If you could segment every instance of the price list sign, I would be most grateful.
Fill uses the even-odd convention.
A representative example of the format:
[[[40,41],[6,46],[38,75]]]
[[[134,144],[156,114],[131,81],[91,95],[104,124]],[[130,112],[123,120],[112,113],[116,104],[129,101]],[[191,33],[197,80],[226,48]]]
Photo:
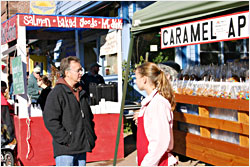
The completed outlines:
[[[14,92],[15,96],[17,94],[23,94],[25,93],[24,89],[24,85],[23,68],[22,63],[21,56],[19,56],[15,58],[12,61],[12,66],[13,80],[13,84]]]

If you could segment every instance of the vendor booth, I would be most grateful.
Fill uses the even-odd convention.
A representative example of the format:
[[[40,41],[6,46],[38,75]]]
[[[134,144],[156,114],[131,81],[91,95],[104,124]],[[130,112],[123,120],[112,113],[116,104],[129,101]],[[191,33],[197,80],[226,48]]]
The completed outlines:
[[[114,29],[121,32],[123,20],[121,18],[103,17],[66,16],[58,15],[39,15],[23,14],[19,13],[2,23],[1,42],[2,45],[11,42],[16,44],[2,51],[1,56],[5,57],[14,52],[14,57],[11,63],[15,100],[15,113],[14,117],[15,131],[17,142],[17,165],[33,166],[40,165],[44,166],[55,165],[53,154],[52,140],[51,136],[45,127],[42,116],[42,111],[31,105],[27,93],[27,80],[26,71],[32,70],[36,58],[44,67],[43,71],[46,75],[47,61],[41,57],[35,58],[34,56],[27,60],[27,43],[30,39],[43,40],[57,39],[78,38],[77,33],[79,31],[83,31],[87,29]],[[95,106],[91,106],[92,110],[94,113],[95,131],[97,136],[96,145],[92,153],[87,153],[87,162],[94,161],[109,160],[113,159],[115,144],[115,136],[117,131],[119,114],[117,114],[117,110],[119,110],[119,102],[106,101],[102,98],[100,104]],[[119,150],[117,155],[119,159],[124,157],[123,133],[121,132]],[[77,52],[75,56],[80,57],[79,52]],[[79,51],[78,48],[74,49]]]
[[[153,34],[155,38],[160,37],[158,45],[154,50],[159,52],[166,53],[166,49],[174,52],[173,60],[181,65],[184,73],[182,77],[172,81],[176,99],[177,105],[176,111],[174,111],[174,141],[175,143],[173,152],[179,154],[213,165],[226,166],[249,166],[249,54],[249,2],[239,1],[167,1],[165,2],[157,2],[134,14],[133,21],[132,33],[137,42],[141,39],[149,39],[149,45],[153,45],[149,35]],[[243,42],[239,45],[242,49],[236,49],[235,53],[229,52],[222,47],[222,52],[213,51],[211,46],[214,44],[231,44],[228,50],[232,49],[237,43]],[[191,77],[191,74],[196,74],[197,71],[207,71],[217,70],[218,78],[211,73],[201,76],[204,78],[197,80],[195,75]],[[223,66],[228,68],[224,71],[236,73],[243,69],[244,73],[238,75],[238,79],[230,73],[224,74],[219,68],[223,69]],[[202,52],[202,46],[209,46],[207,52]],[[213,65],[208,64],[208,60],[215,60]],[[234,67],[237,68],[237,66],[242,67],[237,70],[230,70]],[[148,59],[154,54],[146,55]],[[137,50],[141,45],[137,46],[134,44]],[[134,52],[134,57],[138,53]],[[136,62],[136,57],[132,60]],[[211,55],[211,59],[207,58]]]

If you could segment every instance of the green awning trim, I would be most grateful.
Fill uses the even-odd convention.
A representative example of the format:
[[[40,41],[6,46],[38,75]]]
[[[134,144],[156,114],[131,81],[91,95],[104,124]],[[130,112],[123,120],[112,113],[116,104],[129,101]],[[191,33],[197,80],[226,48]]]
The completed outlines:
[[[213,14],[219,13],[224,11],[241,7],[249,7],[249,1],[160,1],[155,3],[141,10],[134,13],[131,30],[133,34],[137,34],[148,29],[155,27],[164,27],[170,24],[174,24],[180,22],[186,21],[197,18],[202,17]]]

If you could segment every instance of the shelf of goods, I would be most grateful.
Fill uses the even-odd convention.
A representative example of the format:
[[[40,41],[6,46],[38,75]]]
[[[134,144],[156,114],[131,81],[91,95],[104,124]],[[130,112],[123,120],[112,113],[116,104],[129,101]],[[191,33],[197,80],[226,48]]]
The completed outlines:
[[[180,104],[197,106],[197,114],[191,114],[187,112],[174,111],[174,137],[175,143],[173,152],[184,155],[188,157],[196,159],[212,165],[221,166],[249,166],[249,101],[240,99],[226,99],[213,97],[195,96],[185,95],[179,94],[175,94],[177,104]],[[212,117],[212,112],[215,108],[217,112],[221,110],[228,111],[235,111],[236,120],[229,120],[218,118]],[[220,132],[225,132],[228,134],[235,134],[237,137],[237,142],[229,142],[222,139],[219,133],[217,133],[217,139],[214,134],[215,131]],[[180,129],[181,124],[194,126],[198,127],[198,133],[194,133]],[[230,135],[226,136],[230,141]]]

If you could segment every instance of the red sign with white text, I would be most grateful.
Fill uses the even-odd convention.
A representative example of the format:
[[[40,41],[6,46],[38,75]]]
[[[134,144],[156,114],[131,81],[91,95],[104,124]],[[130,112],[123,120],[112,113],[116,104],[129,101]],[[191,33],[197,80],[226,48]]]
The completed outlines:
[[[13,16],[13,17],[1,24],[1,45],[5,44],[14,40],[17,39],[17,16]]]
[[[49,16],[43,15],[36,15],[20,14],[19,17],[19,25],[22,26],[27,26],[44,27],[48,27],[69,28],[84,28],[105,29],[122,29],[122,19],[114,18],[96,17],[72,16],[57,16],[47,15]]]

